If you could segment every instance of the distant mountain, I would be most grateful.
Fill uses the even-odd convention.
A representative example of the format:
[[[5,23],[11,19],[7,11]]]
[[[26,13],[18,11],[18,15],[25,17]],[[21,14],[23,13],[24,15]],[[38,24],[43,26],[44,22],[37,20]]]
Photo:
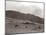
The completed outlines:
[[[44,19],[37,16],[31,14],[27,14],[21,13],[17,11],[8,10],[7,12],[6,10],[6,17],[8,17],[16,19],[27,20],[34,22],[40,23],[43,24],[44,23]]]

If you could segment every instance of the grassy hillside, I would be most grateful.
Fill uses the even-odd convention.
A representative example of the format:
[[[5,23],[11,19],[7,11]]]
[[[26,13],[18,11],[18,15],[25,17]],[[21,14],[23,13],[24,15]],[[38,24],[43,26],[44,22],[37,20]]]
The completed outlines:
[[[21,13],[17,11],[8,10],[7,12],[6,10],[6,17],[8,17],[16,19],[27,20],[34,22],[40,23],[43,24],[44,23],[44,19],[37,16],[31,14],[27,14]]]

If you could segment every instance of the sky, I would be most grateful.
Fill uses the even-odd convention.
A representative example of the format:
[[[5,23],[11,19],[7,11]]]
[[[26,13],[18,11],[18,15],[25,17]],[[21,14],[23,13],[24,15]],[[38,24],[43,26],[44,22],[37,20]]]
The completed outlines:
[[[11,1],[7,1],[6,4],[6,10],[11,10],[18,11],[22,13],[29,14],[27,13],[32,14],[38,16],[42,18],[43,18],[44,13],[43,12],[44,8],[44,4],[42,3],[37,3],[25,2],[17,2]]]

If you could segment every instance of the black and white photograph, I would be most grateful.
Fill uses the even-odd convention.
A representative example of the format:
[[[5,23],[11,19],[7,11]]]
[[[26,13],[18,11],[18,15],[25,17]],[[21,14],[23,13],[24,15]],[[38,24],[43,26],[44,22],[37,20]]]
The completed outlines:
[[[6,35],[11,34],[19,34],[32,33],[43,33],[44,31],[44,3],[40,2],[36,2],[26,1],[22,1],[10,0],[6,0],[6,5],[5,18],[5,33]]]

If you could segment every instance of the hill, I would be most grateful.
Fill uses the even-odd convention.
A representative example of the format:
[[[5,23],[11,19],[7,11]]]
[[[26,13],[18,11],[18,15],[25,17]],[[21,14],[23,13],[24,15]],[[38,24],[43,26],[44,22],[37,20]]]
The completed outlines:
[[[31,14],[27,14],[21,13],[17,11],[8,10],[7,12],[6,10],[6,17],[8,17],[16,19],[27,20],[34,22],[43,24],[44,23],[44,19],[37,16]]]

